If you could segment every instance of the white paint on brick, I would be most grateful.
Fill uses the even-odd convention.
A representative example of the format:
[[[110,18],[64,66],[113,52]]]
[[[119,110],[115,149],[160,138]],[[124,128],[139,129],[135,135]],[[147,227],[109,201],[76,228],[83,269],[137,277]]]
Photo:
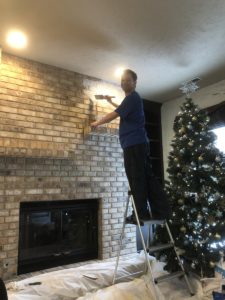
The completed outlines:
[[[3,234],[6,239],[4,252],[0,252],[0,257],[3,263],[9,262],[9,268],[2,270],[0,264],[0,273],[3,272],[3,278],[9,278],[16,272],[17,264],[19,202],[38,201],[84,199],[100,198],[100,222],[99,232],[100,258],[116,257],[117,241],[121,230],[128,186],[123,166],[122,151],[117,138],[94,136],[83,137],[83,130],[84,120],[88,120],[97,113],[104,114],[115,109],[105,101],[96,102],[93,98],[96,93],[115,95],[119,104],[124,97],[120,87],[115,85],[68,71],[30,61],[3,53],[4,73],[4,81],[0,82],[1,91],[4,96],[0,108],[0,117],[1,137],[0,144],[0,167],[9,171],[8,175],[0,176],[1,188],[0,192],[1,196],[0,235]],[[126,242],[122,253],[129,253],[136,250],[136,244],[132,242]],[[128,226],[125,231],[135,238],[136,231]],[[113,128],[118,127],[119,119],[112,123]],[[90,109],[90,97],[94,102],[94,108]]]

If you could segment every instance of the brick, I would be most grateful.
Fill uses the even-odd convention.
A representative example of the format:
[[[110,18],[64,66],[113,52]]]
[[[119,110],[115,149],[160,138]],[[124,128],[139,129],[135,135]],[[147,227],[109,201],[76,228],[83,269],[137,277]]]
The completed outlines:
[[[14,244],[5,244],[3,247],[3,251],[8,251],[17,249],[18,245]]]
[[[7,223],[18,222],[19,220],[19,215],[15,216],[13,216],[5,217],[5,222]]]
[[[0,217],[4,217],[9,216],[9,211],[5,210],[0,210]],[[3,218],[3,220],[4,220],[4,219]]]
[[[7,257],[7,253],[2,251],[0,251],[0,259],[5,259]]]

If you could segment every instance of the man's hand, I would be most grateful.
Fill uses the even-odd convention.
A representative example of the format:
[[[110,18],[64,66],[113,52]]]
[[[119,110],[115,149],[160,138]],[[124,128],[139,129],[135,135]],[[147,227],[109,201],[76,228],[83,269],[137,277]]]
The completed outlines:
[[[94,121],[96,122],[92,122],[90,125],[92,130],[95,130],[99,125],[98,121]]]
[[[114,96],[110,96],[106,95],[107,96],[104,96],[108,103],[109,103],[115,107],[116,107],[117,109],[118,105],[112,101],[112,98],[116,98]]]
[[[113,111],[114,112],[109,113],[103,117],[99,120],[91,123],[90,125],[93,130],[95,129],[100,125],[104,125],[102,124],[108,123],[110,122],[120,116],[119,115],[117,112]]]
[[[104,98],[108,101],[106,102],[112,103],[112,98],[116,98],[113,96],[105,95]]]

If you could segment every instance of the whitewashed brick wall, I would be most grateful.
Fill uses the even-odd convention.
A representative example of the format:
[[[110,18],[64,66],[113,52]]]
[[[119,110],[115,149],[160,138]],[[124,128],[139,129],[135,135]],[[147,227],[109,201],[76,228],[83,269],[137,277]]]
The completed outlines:
[[[19,204],[23,201],[33,201],[64,200],[97,198],[101,199],[99,219],[100,224],[99,237],[99,258],[115,257],[122,223],[128,186],[124,170],[122,152],[117,138],[94,135],[83,136],[84,125],[95,118],[96,112],[99,116],[113,110],[107,102],[95,100],[94,95],[99,93],[115,95],[118,102],[122,100],[123,94],[118,86],[87,76],[3,53],[0,65],[0,277],[9,278],[17,273],[19,214]],[[124,246],[123,254],[136,251],[135,226],[128,226],[126,230],[127,241]],[[118,126],[118,120],[110,126],[115,130]],[[4,267],[7,263],[8,267]]]

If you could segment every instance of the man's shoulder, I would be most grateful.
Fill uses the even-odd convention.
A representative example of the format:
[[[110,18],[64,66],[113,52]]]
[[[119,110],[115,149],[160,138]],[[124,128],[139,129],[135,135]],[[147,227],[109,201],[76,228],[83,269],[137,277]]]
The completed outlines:
[[[137,93],[139,92],[133,91],[132,93],[125,97],[128,99],[133,99],[137,100],[142,101],[142,100],[139,94]]]

